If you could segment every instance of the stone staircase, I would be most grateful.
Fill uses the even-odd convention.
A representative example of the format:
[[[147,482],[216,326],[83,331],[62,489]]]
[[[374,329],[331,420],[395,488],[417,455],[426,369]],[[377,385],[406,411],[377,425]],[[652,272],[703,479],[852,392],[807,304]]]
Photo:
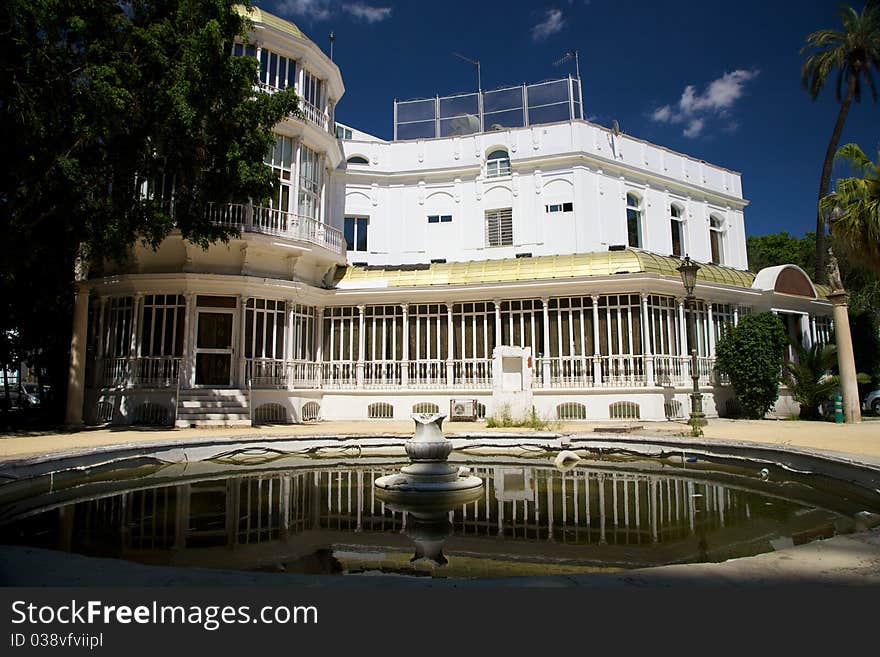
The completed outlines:
[[[181,428],[215,426],[247,426],[251,424],[249,396],[247,390],[229,389],[190,389],[180,391],[175,426]]]

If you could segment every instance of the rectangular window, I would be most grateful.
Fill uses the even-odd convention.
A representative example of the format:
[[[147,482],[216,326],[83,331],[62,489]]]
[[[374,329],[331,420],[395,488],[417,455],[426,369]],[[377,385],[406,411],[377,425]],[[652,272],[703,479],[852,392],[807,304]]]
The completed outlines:
[[[368,249],[368,241],[367,237],[368,233],[369,217],[358,217],[346,216],[344,222],[344,237],[346,241],[348,251],[357,251],[366,252]]]
[[[452,215],[428,215],[428,223],[448,223],[452,222]]]
[[[512,208],[503,208],[505,209],[487,210],[485,213],[486,235],[486,246],[490,247],[513,246],[512,215]]]
[[[545,205],[545,209],[547,213],[569,212],[573,211],[573,202],[566,202],[564,203],[549,204]]]
[[[319,154],[305,146],[300,146],[299,204],[298,210],[299,214],[317,220],[321,219],[320,197],[323,184],[323,166]]]
[[[304,88],[301,95],[305,102],[322,110],[322,81],[306,70],[303,76],[303,84]]]

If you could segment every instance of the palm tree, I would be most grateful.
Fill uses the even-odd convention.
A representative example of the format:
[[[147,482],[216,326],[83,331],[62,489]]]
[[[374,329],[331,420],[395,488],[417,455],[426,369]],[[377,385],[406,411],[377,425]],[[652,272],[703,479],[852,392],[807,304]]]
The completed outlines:
[[[834,238],[835,244],[840,244],[853,259],[860,261],[880,277],[880,152],[878,152],[878,163],[873,163],[857,144],[846,144],[837,152],[837,157],[849,160],[857,176],[838,180],[835,191],[820,201],[820,212],[830,218],[830,225]]]
[[[834,156],[852,100],[861,101],[863,82],[869,89],[876,102],[877,92],[871,70],[880,69],[880,0],[867,0],[861,13],[848,6],[841,6],[842,30],[825,29],[814,32],[807,37],[807,44],[801,49],[801,53],[814,50],[807,58],[802,67],[802,83],[815,101],[832,72],[837,71],[836,88],[837,98],[841,105],[826,152],[821,175],[818,197],[820,201],[828,194]],[[816,262],[815,277],[817,281],[823,280],[825,265],[825,219],[820,209],[817,213],[816,240]]]
[[[839,378],[828,374],[837,362],[837,350],[835,345],[816,343],[808,350],[795,340],[791,342],[797,353],[797,360],[785,362],[785,381],[792,393],[794,399],[800,403],[800,419],[819,419],[819,406],[828,400],[831,394],[839,385]]]

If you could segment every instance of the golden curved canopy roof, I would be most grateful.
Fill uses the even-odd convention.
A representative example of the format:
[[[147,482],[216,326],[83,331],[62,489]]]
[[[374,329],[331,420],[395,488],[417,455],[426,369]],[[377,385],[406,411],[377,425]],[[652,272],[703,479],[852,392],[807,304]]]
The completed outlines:
[[[427,265],[375,266],[350,266],[336,270],[335,286],[349,289],[383,287],[413,287],[513,282],[528,280],[543,280],[641,273],[650,273],[679,278],[678,268],[682,259],[670,256],[661,256],[647,251],[627,250],[589,253],[461,262],[435,263]],[[749,288],[756,277],[754,273],[711,264],[701,264],[698,276],[699,281]]]
[[[305,38],[305,36],[299,28],[293,23],[255,7],[247,8],[242,5],[235,5],[235,10],[240,14],[248,18],[255,23],[261,24],[276,29],[281,32],[295,36]]]

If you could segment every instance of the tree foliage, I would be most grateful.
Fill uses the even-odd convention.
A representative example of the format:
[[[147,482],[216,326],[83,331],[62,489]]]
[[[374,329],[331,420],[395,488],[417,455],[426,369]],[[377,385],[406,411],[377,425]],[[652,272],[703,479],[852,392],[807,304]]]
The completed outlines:
[[[845,5],[840,8],[841,29],[822,29],[810,34],[801,52],[810,52],[802,67],[802,82],[812,99],[816,100],[830,77],[835,77],[837,98],[841,105],[827,148],[820,177],[818,199],[819,203],[828,194],[833,160],[851,103],[861,101],[864,86],[869,90],[873,99],[877,101],[877,90],[872,74],[880,69],[880,0],[867,0],[861,12]],[[821,282],[825,274],[824,260],[826,251],[825,238],[826,216],[817,206],[815,279]]]
[[[747,417],[761,419],[775,402],[778,394],[784,349],[788,342],[786,331],[780,320],[770,312],[742,317],[737,326],[730,328],[719,340],[716,349],[716,367],[729,377],[742,410]]]
[[[785,264],[795,264],[807,272],[811,271],[815,254],[815,233],[810,232],[803,238],[798,238],[785,231],[758,236],[748,236],[747,241],[747,252],[749,269],[755,273],[765,268]]]
[[[207,211],[211,203],[245,202],[269,197],[276,181],[262,160],[273,142],[272,127],[285,116],[298,111],[293,90],[271,94],[255,91],[256,61],[231,55],[231,43],[247,34],[250,25],[229,0],[130,0],[124,3],[102,1],[6,0],[0,8],[0,140],[5,148],[0,171],[0,240],[6,255],[0,282],[0,341],[5,341],[0,354],[11,354],[14,346],[34,359],[47,350],[53,352],[51,363],[60,369],[57,382],[63,385],[69,339],[71,283],[75,258],[81,254],[96,264],[108,258],[123,259],[136,239],[155,246],[174,229],[201,246],[230,237],[235,230],[211,224]]]
[[[810,420],[819,418],[819,408],[822,403],[828,401],[832,392],[839,386],[838,376],[832,376],[831,371],[837,366],[837,350],[835,345],[815,343],[808,350],[797,341],[791,341],[797,355],[796,361],[786,361],[785,381],[794,398],[800,405],[800,418]]]
[[[836,157],[849,161],[856,175],[838,180],[835,191],[821,200],[820,207],[831,219],[831,228],[835,241],[847,255],[870,269],[875,275],[880,276],[880,151],[876,163],[871,161],[858,145],[850,143],[842,146]]]

